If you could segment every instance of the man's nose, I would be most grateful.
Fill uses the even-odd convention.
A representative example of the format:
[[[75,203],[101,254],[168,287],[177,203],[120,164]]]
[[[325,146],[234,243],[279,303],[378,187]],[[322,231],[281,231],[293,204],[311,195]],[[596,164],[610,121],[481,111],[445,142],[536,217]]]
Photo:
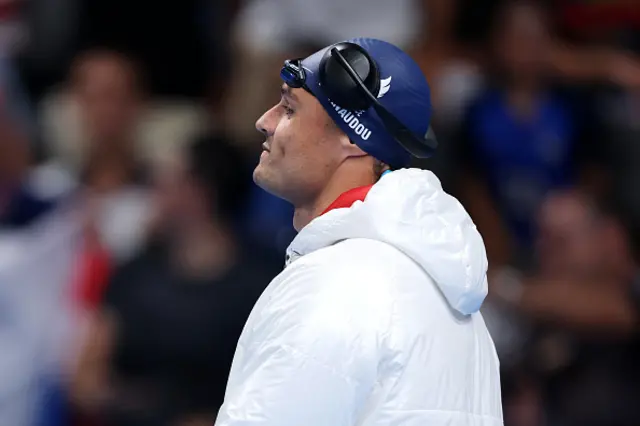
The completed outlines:
[[[275,112],[274,114],[275,106],[264,113],[256,122],[256,129],[266,137],[273,135],[276,126],[277,120]]]

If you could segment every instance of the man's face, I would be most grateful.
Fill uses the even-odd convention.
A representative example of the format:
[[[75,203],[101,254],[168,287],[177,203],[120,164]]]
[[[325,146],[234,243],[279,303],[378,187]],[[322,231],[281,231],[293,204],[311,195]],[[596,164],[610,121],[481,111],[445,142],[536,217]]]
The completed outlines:
[[[256,126],[266,137],[259,163],[254,172],[254,181],[265,190],[298,206],[312,202],[318,195],[335,170],[344,159],[343,154],[339,148],[341,138],[346,137],[333,123],[317,99],[303,89],[292,89],[284,84],[280,102],[268,111],[257,121]]]

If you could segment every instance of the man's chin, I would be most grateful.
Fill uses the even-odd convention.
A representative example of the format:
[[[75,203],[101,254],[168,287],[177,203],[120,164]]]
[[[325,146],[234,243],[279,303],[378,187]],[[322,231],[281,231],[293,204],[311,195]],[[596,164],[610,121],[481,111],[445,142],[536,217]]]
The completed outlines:
[[[258,164],[255,168],[253,172],[253,180],[256,185],[261,186],[263,179],[264,172],[263,168],[261,164]]]
[[[268,192],[270,192],[269,188],[270,188],[268,176],[268,172],[262,164],[260,164],[254,169],[253,176],[253,180],[256,185]]]
[[[254,170],[253,175],[253,180],[256,185],[268,193],[279,198],[282,198],[279,192],[275,186],[273,177],[263,165],[259,164]]]

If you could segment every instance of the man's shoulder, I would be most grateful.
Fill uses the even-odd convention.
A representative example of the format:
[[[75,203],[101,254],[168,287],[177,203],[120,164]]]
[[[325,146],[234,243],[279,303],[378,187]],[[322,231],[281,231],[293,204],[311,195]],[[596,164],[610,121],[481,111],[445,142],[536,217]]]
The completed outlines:
[[[294,298],[299,301],[298,308],[305,312],[320,312],[329,311],[334,316],[344,315],[353,318],[369,318],[377,313],[381,316],[390,313],[395,295],[403,279],[407,277],[407,268],[413,268],[410,274],[415,279],[416,274],[425,275],[409,258],[393,247],[380,241],[365,239],[348,239],[310,253],[292,262],[272,283],[275,300],[282,298]],[[418,284],[417,280],[413,279],[414,284]]]
[[[356,268],[348,258],[340,260],[328,250],[322,249],[302,257],[289,264],[269,285],[256,305],[245,330],[245,334],[241,340],[257,347],[283,346],[302,354],[312,356],[326,365],[341,365],[345,359],[353,358],[353,353],[368,354],[367,358],[375,359],[377,336],[389,329],[392,298],[382,290],[374,274],[363,267]]]
[[[449,321],[454,325],[468,322],[470,317],[461,322],[460,317],[450,305],[431,276],[419,265],[399,249],[382,241],[369,239],[349,239],[316,251],[292,263],[283,273],[295,278],[290,284],[290,291],[295,292],[314,293],[307,300],[315,308],[331,310],[334,305],[322,303],[327,300],[339,300],[339,303],[354,309],[349,313],[366,317],[378,312],[383,321],[388,321],[392,315],[396,322],[411,323],[420,317],[420,323],[426,328],[431,328],[443,321]]]
[[[337,294],[343,299],[353,297],[361,297],[362,293],[370,294],[390,291],[398,277],[398,264],[397,256],[404,256],[394,248],[378,241],[362,239],[348,239],[320,249],[305,255],[289,264],[276,280],[282,283],[292,291],[299,291],[321,295]]]
[[[369,240],[354,240],[344,241],[303,256],[289,264],[271,283],[268,288],[264,307],[266,311],[283,312],[279,307],[284,301],[288,303],[287,315],[296,316],[301,315],[303,321],[319,317],[332,317],[337,322],[348,319],[357,323],[369,321],[369,325],[374,325],[373,317],[382,317],[391,310],[393,284],[396,279],[393,267],[385,264],[384,250],[375,250],[381,243]]]

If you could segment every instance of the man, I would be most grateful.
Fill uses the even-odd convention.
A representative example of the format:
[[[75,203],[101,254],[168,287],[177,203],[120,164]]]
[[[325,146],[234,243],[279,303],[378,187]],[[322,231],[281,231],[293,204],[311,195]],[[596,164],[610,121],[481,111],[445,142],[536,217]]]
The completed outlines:
[[[257,127],[267,138],[253,179],[262,187],[295,205],[294,226],[299,232],[288,249],[285,270],[273,280],[254,307],[238,343],[225,398],[217,419],[217,426],[475,425],[479,426],[502,425],[499,364],[493,343],[478,310],[487,293],[487,259],[482,239],[463,207],[443,190],[432,172],[405,168],[412,154],[423,157],[430,155],[435,145],[428,129],[431,112],[428,85],[417,64],[396,46],[375,39],[358,39],[325,48],[301,61],[285,61],[281,101],[258,120]]]

